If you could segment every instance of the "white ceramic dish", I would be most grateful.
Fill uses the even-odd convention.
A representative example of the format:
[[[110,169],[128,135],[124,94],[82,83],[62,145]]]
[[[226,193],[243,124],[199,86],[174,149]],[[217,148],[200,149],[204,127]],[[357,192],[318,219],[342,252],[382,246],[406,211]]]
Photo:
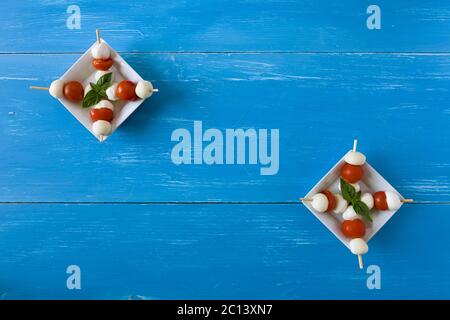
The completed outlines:
[[[91,82],[95,82],[94,77],[96,71],[92,65],[92,60],[91,49],[96,43],[95,41],[92,46],[68,69],[60,79],[65,82],[74,81],[78,81],[82,84],[84,88]],[[110,47],[111,57],[114,62],[111,69],[114,73],[115,78],[114,82],[119,82],[126,79],[136,83],[143,79],[129,64],[102,39],[101,41],[105,43]],[[143,99],[138,99],[134,101],[116,101],[112,102],[114,106],[114,118],[111,123],[112,127],[111,135],[144,101]],[[90,117],[90,108],[82,108],[81,103],[74,103],[64,98],[58,99],[70,113],[88,130],[98,139],[101,140],[92,131],[92,121]]]
[[[400,199],[404,199],[400,193],[391,185],[371,166],[367,162],[363,165],[364,171],[364,176],[362,180],[358,182],[361,187],[361,191],[373,193],[379,191],[392,191],[398,194]],[[350,239],[344,237],[341,231],[341,224],[343,220],[342,214],[328,213],[329,212],[321,213],[314,210],[309,202],[304,202],[304,205],[331,231],[343,244],[349,248]],[[334,167],[309,191],[305,198],[310,198],[315,194],[327,189],[334,193],[340,193],[338,188],[340,180],[340,169],[345,162],[342,157]],[[364,220],[366,227],[366,233],[364,238],[367,243],[398,210],[392,211],[379,211],[374,208],[371,211],[373,222],[371,223]]]

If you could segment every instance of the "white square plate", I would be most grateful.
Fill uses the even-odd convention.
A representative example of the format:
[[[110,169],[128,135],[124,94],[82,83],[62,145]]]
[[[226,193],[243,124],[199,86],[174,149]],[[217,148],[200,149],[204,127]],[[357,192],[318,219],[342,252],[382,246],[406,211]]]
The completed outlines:
[[[366,162],[363,166],[364,172],[364,176],[362,180],[358,182],[361,188],[362,193],[367,192],[373,193],[379,191],[392,191],[398,194],[400,199],[404,199],[396,189],[391,185],[371,166]],[[305,200],[304,205],[327,227],[343,244],[349,248],[350,239],[343,236],[341,230],[341,224],[343,220],[342,214],[329,213],[327,212],[321,213],[314,210],[310,203]],[[333,193],[340,193],[338,188],[340,181],[340,170],[345,162],[343,156],[334,167],[309,191],[305,198],[309,198],[325,189],[329,190]],[[398,210],[379,211],[374,208],[371,211],[373,222],[364,221],[366,228],[366,232],[364,239],[367,243]]]
[[[92,66],[92,59],[91,50],[95,43],[68,69],[60,79],[65,82],[74,81],[80,82],[84,88],[91,82],[94,82],[94,76],[97,70]],[[112,58],[114,62],[110,70],[114,73],[114,82],[117,83],[125,79],[136,83],[144,79],[116,52],[102,39],[101,39],[110,49]],[[112,127],[111,135],[144,101],[143,99],[138,99],[134,101],[124,101],[120,100],[112,102],[114,106],[114,118],[111,123]],[[88,130],[98,139],[99,139],[92,131],[92,121],[90,115],[90,108],[82,108],[81,103],[74,103],[64,98],[58,99],[70,113]]]

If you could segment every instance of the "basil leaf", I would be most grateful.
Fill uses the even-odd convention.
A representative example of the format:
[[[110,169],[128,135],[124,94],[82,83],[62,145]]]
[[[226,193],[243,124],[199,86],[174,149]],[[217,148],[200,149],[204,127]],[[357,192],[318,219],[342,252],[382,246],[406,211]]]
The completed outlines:
[[[104,99],[107,99],[106,90],[107,88],[111,86],[112,74],[113,73],[108,73],[99,78],[99,80],[95,83],[90,82],[91,89],[86,95],[83,99],[82,103],[82,107],[85,108],[91,107],[99,102]]]
[[[102,90],[98,92],[98,94],[101,98],[101,100],[106,99],[107,99],[107,96],[106,91],[107,90],[103,89]]]
[[[111,85],[112,75],[112,73],[107,73],[100,77],[98,81],[97,82],[97,86],[99,86],[106,89],[108,87]]]
[[[349,202],[352,203],[358,198],[356,198],[357,194],[355,188],[349,183],[343,179],[341,178],[340,180],[341,192],[344,199]]]
[[[361,216],[365,219],[371,222],[373,221],[371,215],[370,210],[366,204],[360,200],[358,199],[352,203],[353,207],[353,208],[357,214]]]
[[[101,90],[101,86],[99,86],[96,84],[91,82],[90,85],[92,90],[97,91],[95,92],[99,92]]]
[[[102,100],[103,96],[95,91],[96,90],[90,90],[83,99],[82,103],[82,107],[85,108],[87,108],[96,104]]]
[[[340,181],[341,191],[343,198],[349,202],[353,207],[356,213],[361,216],[372,223],[372,219],[371,215],[370,210],[365,203],[361,201],[361,191],[356,192],[355,188],[349,183],[341,178]]]

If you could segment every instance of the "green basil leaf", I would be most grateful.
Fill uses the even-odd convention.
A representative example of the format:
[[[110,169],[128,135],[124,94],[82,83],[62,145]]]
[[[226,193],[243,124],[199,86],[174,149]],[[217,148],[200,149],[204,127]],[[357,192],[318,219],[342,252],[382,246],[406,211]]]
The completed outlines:
[[[98,81],[97,82],[97,86],[99,86],[106,89],[108,87],[111,85],[112,75],[112,73],[107,73],[100,77]]]
[[[101,86],[99,86],[96,84],[91,82],[90,85],[92,90],[96,91],[97,92],[101,90]]]
[[[98,94],[101,98],[101,100],[102,100],[106,99],[107,101],[107,96],[106,91],[107,90],[103,89],[99,91]]]
[[[371,222],[373,221],[371,215],[370,209],[368,207],[365,203],[358,199],[354,202],[352,204],[354,209],[357,214],[361,216],[365,219]]]
[[[354,187],[349,183],[343,179],[341,178],[340,180],[341,192],[344,199],[349,202],[352,203],[356,200],[356,191]]]
[[[90,90],[83,99],[82,103],[82,107],[85,108],[91,107],[99,102],[103,99],[103,97],[100,93],[99,95],[95,90]]]

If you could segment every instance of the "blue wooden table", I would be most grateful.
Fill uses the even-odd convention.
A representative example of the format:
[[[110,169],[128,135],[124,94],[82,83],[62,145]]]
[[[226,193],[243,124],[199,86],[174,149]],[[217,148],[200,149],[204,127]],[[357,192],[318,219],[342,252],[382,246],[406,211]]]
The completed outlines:
[[[342,299],[421,298],[450,298],[450,232],[450,1],[376,1],[378,13],[361,1],[299,1],[295,0],[209,1],[109,1],[107,6],[79,0],[80,26],[73,25],[72,1],[43,1],[2,2],[0,69],[0,298],[129,299],[194,299],[198,298],[287,299],[336,298]],[[370,242],[370,252],[365,258],[366,266],[375,265],[381,267],[381,289],[368,290],[366,271],[357,269],[355,257],[298,201],[350,147],[355,136],[371,164],[405,196],[418,201],[404,206]],[[63,74],[94,41],[96,28],[102,29],[102,36],[146,79],[150,80],[161,90],[144,104],[102,145],[55,100],[43,92],[29,91],[29,85],[46,85]],[[195,121],[201,121],[204,129],[273,129],[279,129],[279,167],[276,174],[261,175],[261,164],[226,165],[176,165],[172,160],[172,132],[183,127],[193,133]],[[66,268],[76,264],[81,269],[81,289],[68,290]],[[380,29],[370,27],[381,18]]]

